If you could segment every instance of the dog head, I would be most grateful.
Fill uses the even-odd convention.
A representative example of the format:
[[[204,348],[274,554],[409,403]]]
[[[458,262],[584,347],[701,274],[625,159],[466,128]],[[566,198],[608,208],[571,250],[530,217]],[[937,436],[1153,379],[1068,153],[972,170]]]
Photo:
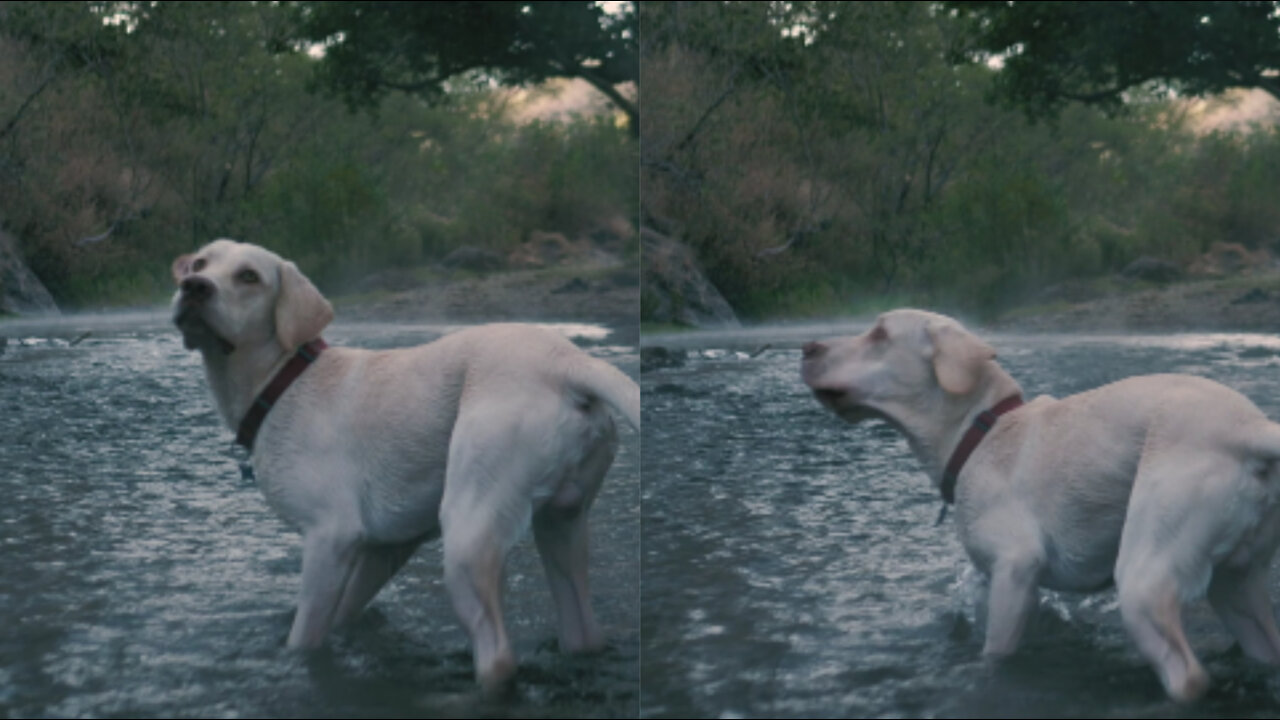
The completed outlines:
[[[803,348],[802,378],[822,404],[851,423],[875,416],[906,425],[914,414],[930,412],[942,403],[969,395],[981,385],[995,356],[995,351],[952,318],[926,311],[903,309],[882,314],[867,332],[857,336],[808,343]]]
[[[221,239],[214,241],[194,253],[181,256],[172,263],[171,272],[179,288],[172,301],[173,321],[182,332],[185,348],[231,355],[237,348],[256,347],[275,342],[287,353],[318,336],[333,317],[332,306],[294,264],[263,248],[250,244]]]

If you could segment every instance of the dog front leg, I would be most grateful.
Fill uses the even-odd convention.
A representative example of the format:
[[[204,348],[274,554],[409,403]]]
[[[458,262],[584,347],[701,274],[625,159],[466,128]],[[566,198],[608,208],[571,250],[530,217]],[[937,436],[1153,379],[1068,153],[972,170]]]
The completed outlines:
[[[352,573],[340,600],[333,622],[335,626],[344,624],[357,615],[412,556],[426,536],[402,543],[362,547],[356,551]]]
[[[302,583],[298,600],[297,610],[287,643],[290,648],[311,649],[319,646],[337,619],[339,606],[359,559],[358,536],[324,529],[310,531],[304,535],[303,552]]]
[[[990,580],[986,634],[983,652],[984,656],[995,659],[1006,657],[1016,651],[1027,623],[1038,601],[1037,587],[1041,564],[1039,558],[1033,555],[997,559],[993,567]]]

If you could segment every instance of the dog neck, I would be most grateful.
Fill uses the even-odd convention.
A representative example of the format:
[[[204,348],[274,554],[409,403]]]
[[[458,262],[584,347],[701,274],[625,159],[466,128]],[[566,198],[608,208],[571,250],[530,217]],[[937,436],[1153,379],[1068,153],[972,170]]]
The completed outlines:
[[[1023,395],[1021,387],[1006,371],[993,361],[989,361],[986,370],[986,380],[971,394],[953,398],[954,409],[947,415],[947,424],[939,428],[939,433],[933,447],[938,450],[929,465],[929,474],[936,487],[941,488],[946,465],[979,414],[991,409],[1006,398]]]
[[[909,412],[886,412],[887,420],[903,433],[914,453],[921,462],[936,488],[941,488],[946,464],[961,442],[965,433],[978,415],[1008,397],[1022,394],[1021,386],[994,361],[989,361],[983,371],[983,378],[969,394],[953,395],[937,387],[918,405]]]
[[[219,413],[227,427],[235,431],[256,397],[294,353],[284,350],[278,343],[273,342],[254,347],[239,347],[228,355],[216,350],[202,350],[207,379]]]

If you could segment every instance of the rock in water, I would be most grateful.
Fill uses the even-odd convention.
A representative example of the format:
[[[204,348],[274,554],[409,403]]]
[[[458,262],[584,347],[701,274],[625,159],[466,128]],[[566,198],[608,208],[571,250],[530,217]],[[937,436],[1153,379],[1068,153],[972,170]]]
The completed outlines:
[[[643,228],[641,232],[642,252],[642,319],[650,321],[672,323],[701,328],[740,327],[740,323],[730,305],[704,275],[691,250],[681,243],[649,228]]]
[[[59,311],[50,293],[36,276],[30,270],[18,250],[17,243],[13,237],[0,230],[0,314],[58,314]]]

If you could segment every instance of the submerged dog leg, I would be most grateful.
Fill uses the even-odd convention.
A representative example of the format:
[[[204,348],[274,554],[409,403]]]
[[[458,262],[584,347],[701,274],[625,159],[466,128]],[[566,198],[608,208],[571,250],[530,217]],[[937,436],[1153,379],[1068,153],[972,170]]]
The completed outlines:
[[[527,529],[532,509],[527,494],[512,490],[527,485],[526,455],[521,451],[523,444],[517,434],[520,425],[508,421],[500,409],[480,406],[460,416],[455,425],[446,472],[445,489],[440,508],[445,582],[456,614],[470,635],[477,681],[488,691],[500,691],[511,683],[516,669],[515,657],[505,630],[501,600],[505,557],[520,533]]]
[[[1127,628],[1158,674],[1171,698],[1186,702],[1200,697],[1208,688],[1209,678],[1186,641],[1181,619],[1182,604],[1208,594],[1215,608],[1250,653],[1270,657],[1274,651],[1267,637],[1253,635],[1258,629],[1274,631],[1274,620],[1260,620],[1266,604],[1265,588],[1251,588],[1244,564],[1248,559],[1249,528],[1254,525],[1252,504],[1241,501],[1257,489],[1257,481],[1242,468],[1239,458],[1230,453],[1213,453],[1182,445],[1180,453],[1166,450],[1155,457],[1145,456],[1140,464],[1124,525],[1115,570],[1121,610]],[[1268,565],[1274,543],[1264,537],[1252,561]],[[1218,558],[1219,567],[1214,569],[1215,556],[1234,549],[1244,552],[1234,578],[1230,558]]]
[[[986,634],[983,655],[993,658],[1005,657],[1016,651],[1031,614],[1036,607],[1038,598],[1037,579],[1041,565],[1039,557],[1033,554],[1015,557],[1001,558],[996,561],[991,573]]]
[[[568,652],[581,652],[597,650],[604,646],[603,635],[592,611],[587,575],[588,553],[588,529],[585,513],[580,513],[568,518],[564,510],[545,509],[534,518],[534,535],[558,614],[559,642],[561,650]]]
[[[341,625],[356,616],[411,557],[423,540],[419,538],[404,543],[362,547],[357,550],[352,573],[344,591],[335,614],[334,625]]]
[[[614,457],[614,440],[611,432],[607,440],[596,448],[577,471],[563,482],[561,491],[533,516],[533,530],[537,546],[557,610],[560,648],[567,652],[581,652],[597,650],[604,646],[604,638],[592,611],[588,582],[588,547],[589,543],[588,512],[604,476]]]
[[[557,396],[547,402],[523,403],[516,414],[505,397],[496,396],[492,401],[471,403],[458,417],[451,441],[440,515],[444,546],[445,578],[457,614],[471,635],[478,682],[490,690],[499,689],[512,678],[516,665],[503,623],[501,601],[503,563],[507,552],[532,523],[535,497],[540,507],[578,508],[582,524],[607,462],[585,474],[578,471],[588,465],[602,443],[612,445],[612,435],[585,418],[580,410]],[[573,603],[586,607],[585,586],[586,524],[581,525],[577,539],[555,540],[544,514],[538,544],[553,567],[567,566],[570,579],[581,572],[581,588],[570,588]],[[575,631],[581,638],[569,637],[570,645],[595,642],[599,631],[590,615],[574,609],[582,628]],[[562,622],[566,610],[561,604]]]
[[[324,530],[314,530],[304,535],[302,579],[297,610],[287,643],[289,647],[307,649],[319,646],[335,622],[339,605],[354,572],[358,555],[358,540],[355,535]]]
[[[1208,592],[1208,598],[1215,611],[1240,644],[1244,652],[1253,659],[1272,664],[1280,664],[1280,635],[1267,591],[1269,562],[1260,562],[1245,568],[1216,567]]]
[[[1170,575],[1153,578],[1152,568],[1148,568],[1146,578],[1117,578],[1121,612],[1126,627],[1141,651],[1154,666],[1169,696],[1178,701],[1187,702],[1199,698],[1209,686],[1209,678],[1187,643],[1181,623],[1181,602],[1176,584]]]
[[[499,691],[510,682],[516,670],[515,658],[505,630],[501,601],[504,563],[506,550],[503,543],[496,542],[491,523],[472,517],[462,517],[459,522],[446,528],[444,535],[444,578],[456,614],[470,635],[477,681],[488,691]]]

